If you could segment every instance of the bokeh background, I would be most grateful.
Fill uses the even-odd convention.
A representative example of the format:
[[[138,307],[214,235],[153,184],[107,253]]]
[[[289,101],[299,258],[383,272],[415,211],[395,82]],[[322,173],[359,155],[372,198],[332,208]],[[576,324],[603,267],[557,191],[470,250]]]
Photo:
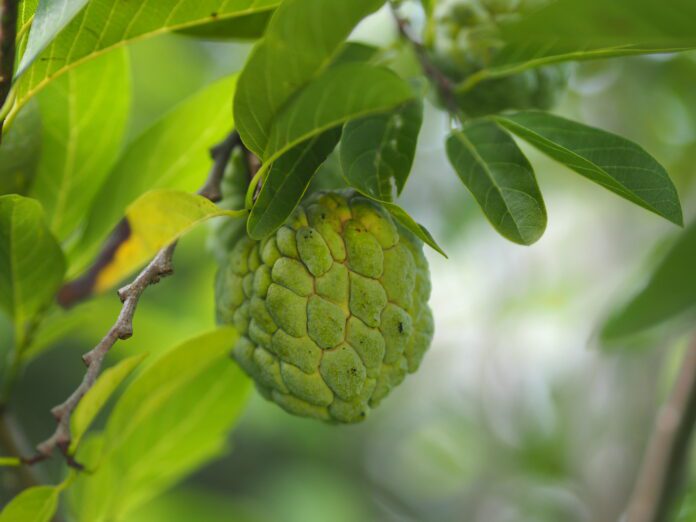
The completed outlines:
[[[419,373],[409,377],[361,426],[337,427],[292,417],[254,394],[241,422],[230,436],[230,454],[206,467],[132,517],[135,522],[223,521],[344,522],[379,520],[502,522],[600,522],[617,520],[627,501],[656,409],[668,393],[695,318],[683,317],[637,338],[609,346],[601,344],[598,332],[607,316],[638,290],[680,230],[660,218],[630,204],[525,147],[535,166],[548,208],[549,228],[533,247],[514,246],[495,233],[449,165],[442,145],[449,126],[444,114],[428,106],[413,173],[400,203],[431,231],[450,256],[448,260],[430,250],[436,335]],[[668,168],[680,192],[687,223],[696,217],[696,53],[613,60],[577,65],[557,112],[625,136],[641,144]],[[134,137],[167,110],[211,80],[240,69],[251,46],[240,43],[204,42],[183,36],[162,36],[130,46],[134,99],[129,132]],[[213,255],[201,255],[210,238],[203,227],[184,239],[175,257],[177,274],[145,294],[136,318],[134,338],[114,349],[113,358],[144,351],[155,353],[214,326],[213,279],[216,268]],[[53,429],[49,408],[73,389],[84,371],[78,356],[97,341],[113,321],[120,304],[114,294],[88,302],[90,320],[31,364],[17,392],[15,409],[31,440],[38,441]],[[354,39],[384,43],[394,37],[389,22],[379,14],[357,30]],[[696,507],[683,503],[681,521],[696,520]],[[58,463],[50,463],[44,472],[58,475]]]

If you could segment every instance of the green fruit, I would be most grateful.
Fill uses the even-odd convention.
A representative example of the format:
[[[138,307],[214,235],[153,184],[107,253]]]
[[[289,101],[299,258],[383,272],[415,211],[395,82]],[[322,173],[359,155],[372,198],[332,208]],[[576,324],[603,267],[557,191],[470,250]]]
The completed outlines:
[[[260,242],[245,237],[238,241],[219,270],[216,287],[218,321],[235,325],[241,336],[232,351],[233,356],[254,381],[263,395],[293,414],[344,423],[360,422],[409,372],[416,371],[433,335],[433,319],[427,303],[430,292],[429,272],[420,241],[396,223],[385,209],[350,190],[315,193],[295,211],[282,227]]]

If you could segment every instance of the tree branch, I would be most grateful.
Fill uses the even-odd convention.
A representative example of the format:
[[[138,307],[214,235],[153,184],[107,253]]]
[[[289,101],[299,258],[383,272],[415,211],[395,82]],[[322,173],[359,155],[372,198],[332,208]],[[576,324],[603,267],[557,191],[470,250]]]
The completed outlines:
[[[132,282],[118,291],[123,306],[115,323],[101,341],[91,350],[82,357],[87,369],[81,383],[65,401],[51,410],[57,422],[56,430],[50,437],[38,445],[34,456],[22,459],[25,464],[34,464],[50,458],[56,448],[60,450],[70,466],[79,469],[83,468],[70,453],[71,436],[70,423],[72,415],[82,398],[93,386],[100,373],[104,359],[112,347],[120,340],[126,340],[133,335],[133,319],[139,300],[145,289],[173,273],[172,259],[177,244],[176,240],[159,251],[153,259],[136,277]],[[222,196],[220,187],[223,175],[234,148],[241,144],[238,133],[233,132],[221,143],[210,150],[214,163],[205,183],[198,193],[213,201],[219,201]],[[112,236],[107,244],[107,249],[113,253],[119,248]],[[117,227],[118,238],[123,237],[123,232]]]
[[[27,454],[29,448],[23,433],[13,417],[6,407],[0,406],[0,444],[9,455],[16,457]],[[17,475],[21,481],[23,487],[30,487],[41,484],[41,480],[34,469],[24,466],[16,468]]]
[[[18,6],[20,0],[0,0],[0,110],[2,109],[9,95],[11,89],[14,70],[15,55],[16,51],[15,46],[17,26]]]
[[[461,119],[461,110],[457,102],[454,83],[433,63],[425,46],[413,36],[411,34],[408,21],[400,16],[397,6],[392,2],[390,2],[390,8],[398,29],[400,36],[411,45],[414,51],[425,76],[434,84],[442,100],[451,116],[457,119]]]
[[[670,397],[657,414],[653,431],[627,512],[627,522],[662,522],[668,519],[687,464],[691,437],[696,423],[696,336],[694,336],[683,361],[680,372]]]

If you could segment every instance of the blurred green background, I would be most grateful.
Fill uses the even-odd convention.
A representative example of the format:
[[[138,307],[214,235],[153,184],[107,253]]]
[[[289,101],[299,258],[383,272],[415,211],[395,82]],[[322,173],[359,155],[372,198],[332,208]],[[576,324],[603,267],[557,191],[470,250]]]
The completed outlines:
[[[430,250],[436,335],[419,373],[409,377],[361,426],[335,427],[292,417],[254,395],[240,424],[230,436],[230,455],[210,465],[141,510],[132,520],[140,522],[219,521],[347,522],[367,520],[394,521],[405,520],[493,522],[552,521],[615,521],[625,507],[656,409],[669,390],[695,317],[683,317],[626,342],[606,347],[599,342],[598,331],[605,318],[639,289],[679,231],[675,226],[620,199],[526,148],[537,170],[548,208],[549,226],[544,238],[528,249],[509,243],[494,232],[450,167],[442,145],[449,126],[444,114],[428,106],[414,169],[401,203],[434,234],[449,256],[449,261]],[[680,191],[687,223],[696,216],[696,54],[610,60],[576,66],[558,112],[636,140],[667,167]],[[167,110],[210,80],[240,69],[250,45],[200,41],[182,36],[163,36],[131,46],[134,97],[129,136],[134,136]],[[146,293],[135,319],[135,337],[114,349],[113,358],[143,351],[156,352],[214,326],[214,257],[202,255],[210,230],[201,228],[184,239],[175,257],[177,275]],[[120,305],[114,294],[87,303],[89,321],[30,365],[16,393],[15,411],[32,441],[40,440],[53,429],[49,408],[73,389],[84,371],[78,356],[95,344],[112,322]],[[388,41],[392,35],[378,16],[356,32],[356,39]],[[695,520],[694,500],[683,503],[682,520]],[[61,464],[51,461],[43,471],[58,476]],[[0,325],[0,335],[8,336],[7,325]]]

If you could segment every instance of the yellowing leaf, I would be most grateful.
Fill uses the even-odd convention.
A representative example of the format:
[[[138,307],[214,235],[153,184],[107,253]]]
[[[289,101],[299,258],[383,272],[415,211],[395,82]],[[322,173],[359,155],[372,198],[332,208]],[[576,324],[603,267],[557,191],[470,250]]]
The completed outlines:
[[[157,251],[180,237],[200,223],[208,219],[221,216],[238,217],[246,215],[246,211],[234,211],[221,209],[204,197],[180,191],[162,189],[146,193],[127,208],[126,216],[130,229],[130,236],[119,248],[111,261],[98,275],[95,287],[96,291],[102,291],[113,286],[153,256]]]

